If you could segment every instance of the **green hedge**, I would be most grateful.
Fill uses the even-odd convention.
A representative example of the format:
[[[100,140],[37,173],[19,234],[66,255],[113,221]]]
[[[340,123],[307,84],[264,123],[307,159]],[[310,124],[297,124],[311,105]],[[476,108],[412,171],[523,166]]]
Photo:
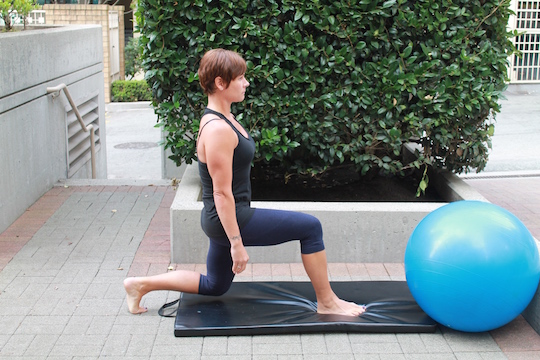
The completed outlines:
[[[250,131],[257,142],[257,160],[272,164],[279,164],[290,173],[318,173],[335,166],[354,166],[362,175],[373,169],[399,174],[410,168],[423,169],[429,164],[459,173],[473,169],[482,170],[486,164],[495,115],[507,78],[507,56],[514,50],[506,27],[510,13],[508,0],[374,0],[346,1],[342,0],[190,1],[139,0],[137,19],[142,34],[143,66],[155,99],[154,104],[160,123],[167,132],[166,145],[173,152],[171,158],[177,163],[195,160],[195,134],[206,102],[197,80],[198,63],[204,52],[212,48],[221,47],[238,51],[248,62],[247,77],[251,84],[245,101],[234,108],[238,118]],[[405,163],[402,157],[403,143],[415,141],[425,150],[415,162]]]
[[[112,83],[111,87],[112,101],[115,102],[125,102],[148,101],[152,101],[152,93],[146,81],[144,80],[117,80]]]
[[[137,73],[142,70],[141,65],[141,50],[139,44],[138,38],[132,37],[128,42],[125,48],[124,54],[125,64],[125,75],[126,79],[130,80],[134,78]]]

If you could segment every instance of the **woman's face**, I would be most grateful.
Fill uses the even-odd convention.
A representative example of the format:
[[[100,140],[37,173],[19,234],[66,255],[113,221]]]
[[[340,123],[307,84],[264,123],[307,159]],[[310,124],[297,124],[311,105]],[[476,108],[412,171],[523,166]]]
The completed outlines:
[[[228,87],[223,91],[227,96],[231,102],[239,102],[243,101],[245,97],[245,93],[247,88],[250,84],[246,79],[244,73],[234,79],[230,82]]]

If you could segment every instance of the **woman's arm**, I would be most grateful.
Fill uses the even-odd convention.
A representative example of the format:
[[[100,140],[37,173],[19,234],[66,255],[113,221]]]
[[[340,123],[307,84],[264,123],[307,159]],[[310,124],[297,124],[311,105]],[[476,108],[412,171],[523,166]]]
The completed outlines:
[[[232,272],[239,273],[244,270],[249,259],[241,238],[236,216],[236,207],[232,189],[233,167],[233,158],[234,150],[238,143],[238,138],[235,132],[225,122],[215,121],[205,129],[204,144],[204,154],[206,162],[213,184],[213,193],[215,206],[222,225],[231,244],[231,254],[233,262]]]

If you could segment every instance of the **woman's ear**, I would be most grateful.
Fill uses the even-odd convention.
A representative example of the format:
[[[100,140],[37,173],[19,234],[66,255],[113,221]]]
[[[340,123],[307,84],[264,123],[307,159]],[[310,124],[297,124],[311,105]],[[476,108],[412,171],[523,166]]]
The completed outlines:
[[[222,78],[218,76],[218,77],[215,78],[214,81],[216,88],[222,91],[227,87],[224,86],[224,82]]]

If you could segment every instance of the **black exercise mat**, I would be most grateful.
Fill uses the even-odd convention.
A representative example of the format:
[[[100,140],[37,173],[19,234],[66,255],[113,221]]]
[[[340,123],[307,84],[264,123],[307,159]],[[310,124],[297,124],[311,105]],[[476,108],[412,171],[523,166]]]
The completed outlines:
[[[310,282],[234,282],[229,290],[224,296],[214,297],[182,293],[176,315],[174,335],[178,337],[189,336],[243,335],[305,333],[330,332],[417,333],[435,331],[437,323],[422,311],[413,298],[405,281],[366,281],[362,282],[332,282],[332,288],[340,298],[360,304],[367,304],[367,311],[359,317],[352,317],[336,315],[323,315],[316,313],[315,295]]]

